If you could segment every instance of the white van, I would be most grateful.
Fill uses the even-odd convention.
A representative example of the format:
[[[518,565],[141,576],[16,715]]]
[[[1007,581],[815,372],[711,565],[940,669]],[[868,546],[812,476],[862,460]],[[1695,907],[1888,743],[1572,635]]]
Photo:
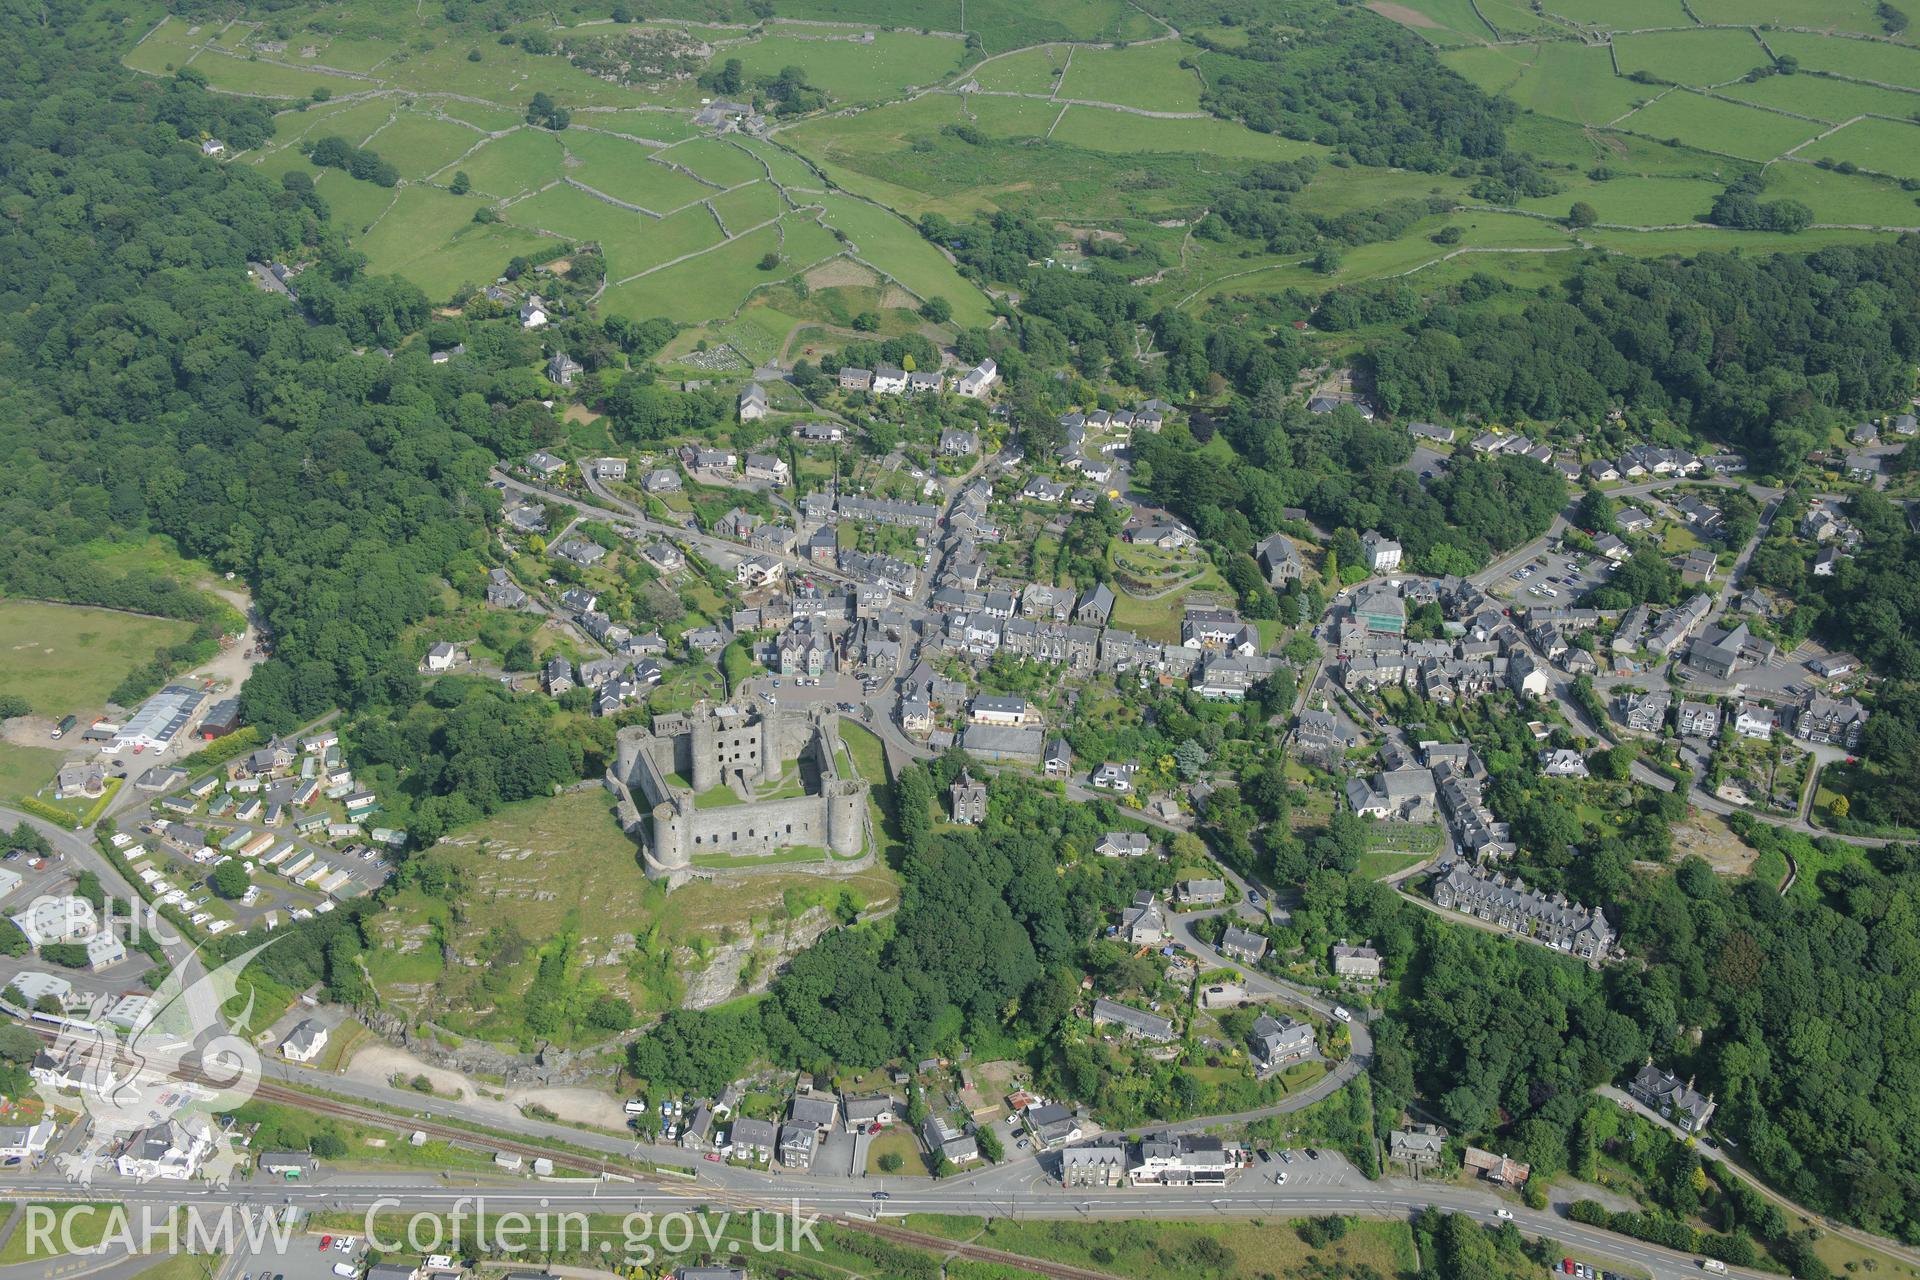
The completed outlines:
[[[1352,1016],[1349,1011],[1342,1006],[1336,1006],[1333,1011],[1334,1016],[1343,1022],[1348,1023],[1352,1022]]]

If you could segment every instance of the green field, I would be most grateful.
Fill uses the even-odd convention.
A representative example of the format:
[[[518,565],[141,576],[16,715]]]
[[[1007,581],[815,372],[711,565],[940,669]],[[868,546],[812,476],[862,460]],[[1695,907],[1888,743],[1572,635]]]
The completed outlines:
[[[565,178],[656,214],[665,214],[708,197],[719,189],[651,158],[655,155],[672,156],[673,150],[657,153],[638,144],[605,134],[568,132],[563,140],[572,162],[565,170]]]
[[[838,103],[880,100],[896,96],[910,88],[936,83],[960,68],[964,42],[953,38],[880,32],[870,42],[847,39],[843,33],[817,36],[774,35],[742,45],[729,44],[716,51],[715,62],[739,58],[748,77],[775,76],[788,66],[798,66],[805,70],[807,82],[825,91]]]
[[[1698,0],[1690,6],[1701,22],[1709,24],[1736,23],[1774,24],[1785,26],[1800,26],[1881,36],[1883,29],[1871,0]]]
[[[1920,227],[1920,205],[1916,205],[1916,197],[1893,184],[1864,175],[1848,175],[1806,164],[1781,164],[1769,169],[1765,199],[1790,198],[1800,200],[1814,210],[1816,221],[1835,223],[1870,223],[1891,227]]]
[[[1068,107],[1050,137],[1060,144],[1119,153],[1205,153],[1226,158],[1276,162],[1318,152],[1316,145],[1250,130],[1236,123],[1217,119],[1178,119],[1146,118],[1096,107],[1077,105]],[[1052,107],[1045,110],[1050,119]]]
[[[656,152],[657,159],[662,162],[687,168],[706,182],[720,188],[728,188],[767,178],[767,167],[753,154],[731,142],[714,139],[696,139]]]
[[[505,200],[535,190],[561,179],[567,151],[556,136],[543,130],[523,128],[515,132],[492,140],[461,160],[457,170],[468,174],[476,192]],[[454,172],[450,168],[434,175],[440,182],[450,181]]]
[[[32,703],[36,714],[57,718],[67,713],[101,712],[110,691],[135,667],[151,660],[159,647],[179,643],[194,630],[187,622],[105,610],[13,599],[0,601],[0,688],[25,696]]]
[[[1851,161],[1861,168],[1903,179],[1920,177],[1920,125],[1877,119],[1857,120],[1805,150],[1806,158]]]
[[[1575,23],[1604,30],[1629,30],[1668,26],[1683,27],[1691,24],[1679,0],[1550,0],[1546,5],[1547,12]]]
[[[1196,72],[1177,65],[1186,55],[1186,46],[1173,41],[1119,49],[1099,50],[1076,49],[1059,88],[1059,97],[1115,103],[1155,111],[1198,111],[1201,82]]]
[[[1777,55],[1796,57],[1804,68],[1832,73],[1839,76],[1884,83],[1911,89],[1920,89],[1920,50],[1887,42],[1828,38],[1803,32],[1769,32],[1768,43]]]
[[[1619,128],[1657,140],[1675,138],[1686,145],[1743,159],[1767,161],[1813,138],[1822,129],[1818,125],[1779,114],[1677,89],[1655,100],[1647,106],[1617,122]]]
[[[1718,29],[1691,31],[1675,31],[1617,36],[1613,42],[1621,73],[1628,76],[1644,71],[1672,83],[1702,87],[1738,79],[1755,68],[1773,64],[1765,49],[1753,35],[1743,31]]]
[[[397,112],[390,123],[378,130],[365,143],[405,173],[432,173],[452,164],[466,153],[485,142],[485,134],[471,126],[433,118],[413,111]]]
[[[1488,92],[1503,94],[1520,106],[1548,115],[1582,124],[1597,125],[1611,123],[1660,91],[1614,75],[1608,50],[1596,46],[1550,43],[1537,45],[1466,49],[1444,53],[1441,60]]]
[[[429,187],[415,186],[401,189],[389,207],[356,243],[369,257],[371,270],[401,274],[417,282],[431,299],[449,298],[461,284],[484,284],[493,279],[503,261],[519,255],[536,256],[562,247],[511,224],[478,225],[473,221],[476,201]]]
[[[1786,75],[1767,77],[1755,82],[1727,86],[1717,92],[1725,96],[1840,124],[1857,115],[1882,115],[1904,120],[1920,110],[1920,94],[1823,76]]]
[[[856,256],[892,276],[920,298],[943,296],[953,305],[955,321],[963,325],[988,324],[992,316],[986,297],[916,230],[886,210],[872,204],[840,196],[823,197],[826,222],[848,235]]]
[[[731,234],[737,235],[744,230],[775,219],[785,211],[786,206],[779,193],[770,183],[762,181],[717,194],[707,202]]]
[[[1052,94],[1059,79],[1059,74],[1066,64],[1066,51],[1057,46],[1023,51],[999,57],[978,67],[972,77],[983,91]]]

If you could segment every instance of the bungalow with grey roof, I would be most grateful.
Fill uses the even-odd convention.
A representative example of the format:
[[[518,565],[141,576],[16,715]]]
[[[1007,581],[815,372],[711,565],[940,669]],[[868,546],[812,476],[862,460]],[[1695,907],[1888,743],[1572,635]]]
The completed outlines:
[[[1095,1026],[1117,1026],[1124,1035],[1164,1043],[1174,1039],[1174,1024],[1169,1019],[1103,998],[1095,1000],[1092,1011],[1092,1020]]]

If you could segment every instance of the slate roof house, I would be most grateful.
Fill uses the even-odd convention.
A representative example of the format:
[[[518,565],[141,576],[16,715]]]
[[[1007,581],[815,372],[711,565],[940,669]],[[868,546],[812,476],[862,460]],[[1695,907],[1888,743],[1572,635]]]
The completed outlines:
[[[1219,948],[1221,954],[1248,963],[1256,963],[1264,957],[1269,947],[1268,937],[1233,924],[1227,924]]]
[[[1124,1035],[1164,1043],[1172,1040],[1174,1035],[1173,1023],[1169,1019],[1113,1001],[1096,998],[1092,1012],[1092,1021],[1096,1027],[1109,1025],[1118,1027]]]
[[[1251,1029],[1250,1046],[1262,1073],[1273,1071],[1288,1063],[1302,1059],[1315,1048],[1315,1036],[1310,1024],[1263,1014],[1255,1020]]]
[[[1549,896],[1528,888],[1520,878],[1474,868],[1462,860],[1454,860],[1433,881],[1432,894],[1437,905],[1481,918],[1529,939],[1597,963],[1612,949],[1616,934],[1600,909],[1590,910],[1567,900],[1564,895]]]
[[[1654,1067],[1650,1057],[1636,1074],[1628,1088],[1631,1095],[1671,1121],[1685,1133],[1697,1134],[1706,1128],[1718,1106],[1711,1095],[1702,1095],[1695,1090],[1691,1078],[1683,1085],[1674,1073]]]

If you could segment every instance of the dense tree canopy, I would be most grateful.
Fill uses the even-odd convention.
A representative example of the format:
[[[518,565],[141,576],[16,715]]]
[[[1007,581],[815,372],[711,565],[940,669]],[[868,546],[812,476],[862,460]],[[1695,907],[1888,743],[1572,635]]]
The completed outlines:
[[[1577,417],[1598,422],[1610,406],[1640,406],[1780,463],[1794,463],[1821,440],[1835,412],[1876,410],[1906,398],[1920,347],[1920,237],[1906,236],[1894,243],[1825,249],[1803,257],[1706,254],[1685,261],[1600,257],[1583,265],[1560,294],[1531,301],[1524,308],[1434,305],[1404,332],[1377,344],[1370,353],[1381,400],[1396,415],[1473,414],[1493,419]]]

